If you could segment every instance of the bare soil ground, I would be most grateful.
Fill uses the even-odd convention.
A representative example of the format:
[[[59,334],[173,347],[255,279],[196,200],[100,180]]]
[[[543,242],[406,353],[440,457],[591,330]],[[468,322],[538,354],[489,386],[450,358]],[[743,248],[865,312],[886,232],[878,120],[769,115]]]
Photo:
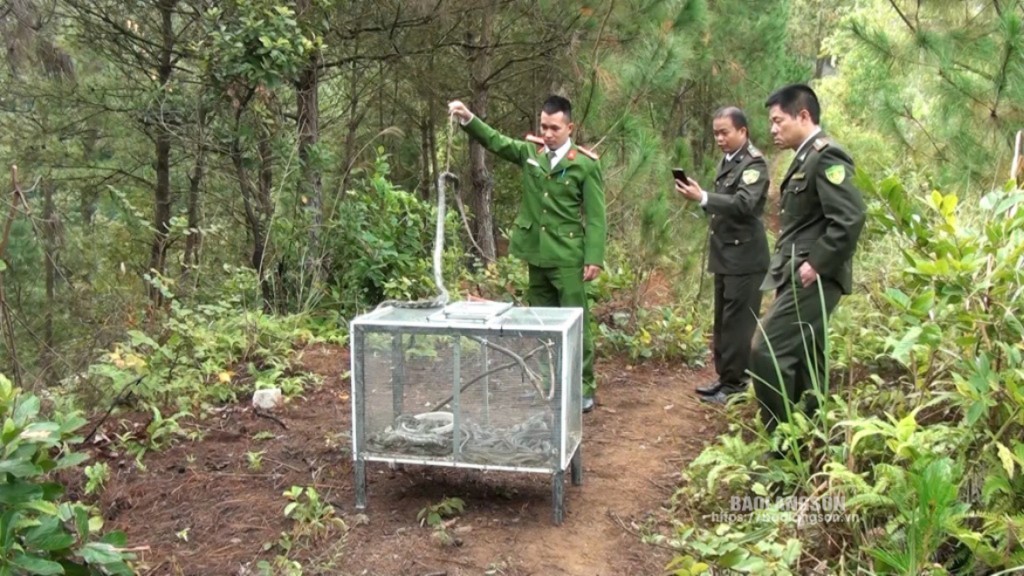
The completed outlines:
[[[597,368],[601,379],[598,409],[584,417],[584,485],[574,488],[566,478],[566,521],[560,526],[552,525],[551,480],[547,476],[408,466],[395,469],[374,462],[368,465],[368,508],[362,516],[354,507],[353,473],[349,437],[351,418],[346,349],[316,345],[301,352],[301,368],[324,376],[323,386],[277,411],[273,419],[255,414],[247,403],[229,406],[199,424],[204,437],[145,455],[145,470],[136,469],[132,458],[97,446],[96,456],[109,462],[113,472],[99,501],[110,529],[125,530],[132,546],[149,548],[140,553],[139,573],[157,575],[252,575],[257,561],[274,559],[280,548],[264,549],[293,527],[283,515],[285,490],[292,486],[313,486],[347,523],[348,531],[336,530],[324,539],[297,540],[288,556],[302,562],[306,574],[457,576],[462,575],[661,575],[671,551],[642,543],[640,533],[644,526],[665,529],[666,507],[683,468],[718,431],[717,409],[698,403],[691,388],[713,376],[713,371],[651,363],[633,367],[620,360],[600,361]],[[467,507],[447,529],[458,543],[442,546],[429,527],[419,526],[417,512],[448,497],[461,497]],[[262,467],[254,471],[245,453],[262,451]],[[103,424],[109,437],[125,425],[119,417]]]

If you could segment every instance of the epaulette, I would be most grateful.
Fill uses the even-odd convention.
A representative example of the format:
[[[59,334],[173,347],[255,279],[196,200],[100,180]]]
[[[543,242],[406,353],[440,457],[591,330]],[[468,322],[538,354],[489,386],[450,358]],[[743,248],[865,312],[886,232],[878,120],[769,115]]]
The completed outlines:
[[[827,147],[829,143],[828,139],[824,138],[818,138],[814,141],[813,146],[816,151],[820,151]]]
[[[583,147],[577,146],[577,148],[581,153],[595,161],[599,160],[599,155],[592,151],[588,149]]]
[[[532,134],[527,134],[524,139],[529,142],[543,146],[546,145],[544,140],[540,137]]]
[[[748,145],[748,154],[753,158],[759,158],[763,157],[763,153],[752,144]]]

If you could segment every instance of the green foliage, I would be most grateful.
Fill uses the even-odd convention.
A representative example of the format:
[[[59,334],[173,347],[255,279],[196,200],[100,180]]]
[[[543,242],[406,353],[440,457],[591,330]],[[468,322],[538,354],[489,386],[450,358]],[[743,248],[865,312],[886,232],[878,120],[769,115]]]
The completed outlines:
[[[437,503],[429,505],[420,510],[417,515],[417,519],[421,526],[429,526],[435,528],[439,528],[443,526],[445,518],[450,518],[462,513],[464,510],[465,504],[462,499],[455,497],[446,497]]]
[[[282,494],[290,501],[284,508],[284,515],[295,522],[294,534],[301,536],[325,536],[333,530],[339,528],[344,531],[346,527],[344,521],[340,518],[335,516],[335,510],[333,506],[323,501],[314,487],[308,487],[293,486]]]
[[[0,417],[3,421],[2,441],[3,447],[0,469],[3,481],[0,485],[0,574],[89,574],[94,575],[133,574],[127,563],[134,556],[124,551],[125,536],[116,532],[99,536],[103,518],[91,515],[93,510],[82,504],[62,500],[63,488],[46,477],[49,473],[81,464],[88,456],[73,451],[72,446],[82,440],[74,432],[86,422],[78,415],[73,413],[50,420],[41,417],[39,398],[14,388],[5,376],[0,375]]]
[[[153,450],[160,450],[168,446],[176,438],[184,434],[177,420],[188,413],[182,412],[169,417],[164,417],[156,406],[150,406],[151,418],[143,430],[139,430],[130,424],[122,423],[126,428],[125,432],[117,434],[118,442],[136,459],[137,463],[141,465],[146,452]]]
[[[447,531],[451,524],[455,522],[455,518],[463,512],[465,504],[462,499],[455,497],[445,497],[440,502],[426,506],[418,512],[417,519],[421,526],[429,526],[433,529],[432,538],[442,546],[450,546],[459,542]]]
[[[474,271],[465,271],[460,283],[467,287],[475,294],[485,299],[499,301],[511,301],[518,305],[527,305],[526,298],[529,282],[527,265],[514,256],[505,256],[478,268]]]
[[[695,529],[691,527],[680,527],[674,539],[668,542],[673,546],[692,551],[692,554],[678,554],[667,566],[668,573],[674,576],[687,576],[707,573],[710,564],[735,573],[746,574],[787,576],[793,573],[801,552],[801,540],[792,537],[780,543],[777,529],[770,527],[738,527],[721,523],[712,530]]]
[[[969,10],[956,3],[876,2],[861,3],[842,23],[842,32],[829,42],[829,52],[842,56],[839,64],[842,74],[829,81],[837,116],[845,118],[844,124],[867,127],[886,139],[889,149],[878,162],[889,173],[895,167],[910,180],[910,187],[924,189],[932,186],[953,187],[958,191],[994,184],[992,174],[1007,175],[1010,163],[1008,143],[1024,118],[1024,53],[1020,48],[1024,41],[1019,10],[1001,10],[998,4],[988,4]],[[859,153],[857,157],[873,162],[872,157]]]
[[[285,556],[276,556],[273,562],[262,560],[257,563],[257,568],[259,571],[260,576],[302,576],[304,572],[302,564],[297,561],[289,559]]]
[[[600,324],[598,328],[601,337],[597,339],[598,349],[607,354],[625,354],[630,360],[637,361],[652,359],[680,361],[693,366],[703,365],[707,350],[707,338],[702,328],[700,316],[693,310],[677,306],[664,306],[655,308],[642,308],[637,310],[634,326],[628,326],[628,319],[622,315],[618,316],[620,324]]]
[[[96,363],[89,367],[89,377],[111,395],[138,379],[133,388],[133,393],[145,403],[160,404],[176,403],[180,410],[193,412],[205,402],[223,402],[236,399],[240,392],[277,385],[285,394],[295,395],[313,382],[306,376],[292,373],[290,362],[295,344],[314,340],[312,334],[305,326],[306,316],[275,316],[245,308],[243,294],[237,293],[214,303],[188,306],[176,298],[170,301],[170,313],[155,337],[138,330],[129,331],[127,340],[116,345]],[[251,282],[254,276],[251,271],[237,270],[237,275]],[[244,366],[244,375],[234,372]],[[154,422],[163,421],[154,412]]]
[[[239,80],[251,86],[265,86],[272,87],[295,78],[299,70],[311,56],[322,48],[322,39],[304,35],[293,8],[264,0],[235,0],[209,9],[206,13],[210,30],[205,53],[210,60],[207,65],[214,78],[226,85]]]
[[[435,235],[437,208],[396,187],[387,178],[390,167],[381,149],[373,173],[360,182],[361,189],[348,192],[347,196],[337,207],[339,225],[327,235],[327,251],[332,261],[345,264],[331,270],[327,277],[331,298],[347,315],[373,306],[386,299],[412,300],[433,297],[437,292],[433,278],[432,257]],[[448,213],[445,225],[444,279],[451,283],[456,276],[453,271],[463,255],[458,237],[458,223],[454,213]]]
[[[723,555],[733,549],[730,538],[745,539],[767,525],[746,521],[719,529],[703,525],[707,515],[726,510],[730,498],[750,494],[842,499],[848,518],[824,528],[834,547],[824,550],[817,531],[787,516],[770,519],[771,534],[755,540],[762,548],[744,556],[769,561],[779,557],[763,547],[782,551],[792,536],[801,539],[800,561],[827,558],[830,570],[861,570],[886,574],[936,574],[1007,570],[1024,564],[1024,555],[1014,541],[1024,503],[1024,443],[1017,440],[1024,431],[1024,368],[1020,317],[1024,315],[1019,262],[1024,255],[1024,213],[1014,209],[1024,203],[1024,194],[1014,188],[992,191],[976,206],[963,205],[955,195],[934,191],[915,198],[894,177],[875,183],[859,175],[859,185],[872,201],[872,225],[876,227],[859,256],[877,264],[864,273],[866,284],[890,287],[853,302],[853,308],[832,318],[832,328],[846,375],[836,380],[815,418],[798,413],[769,439],[749,423],[750,411],[741,406],[729,406],[730,431],[693,461],[684,474],[686,482],[674,499],[680,513],[692,519],[680,523],[676,562],[687,571],[700,562],[724,568]],[[890,247],[888,263],[876,249]],[[863,341],[856,335],[876,333]]]
[[[249,451],[245,453],[247,463],[249,471],[257,472],[261,470],[263,458],[266,452],[264,449],[260,451]]]
[[[104,486],[110,477],[110,470],[109,465],[104,462],[98,462],[95,464],[86,466],[84,470],[87,480],[85,488],[85,492],[88,494],[98,493]]]

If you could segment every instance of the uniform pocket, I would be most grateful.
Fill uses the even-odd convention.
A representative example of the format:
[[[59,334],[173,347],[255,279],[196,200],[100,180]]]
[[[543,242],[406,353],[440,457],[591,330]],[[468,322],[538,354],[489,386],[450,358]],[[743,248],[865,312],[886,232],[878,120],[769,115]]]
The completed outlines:
[[[751,236],[725,236],[719,239],[724,245],[731,246],[740,246],[747,243],[751,240]]]
[[[581,223],[564,223],[559,225],[557,229],[558,235],[567,238],[583,238],[583,228]]]
[[[813,198],[813,196],[809,191],[809,181],[804,179],[796,181],[790,181],[784,190],[782,206],[782,214],[784,222],[788,216],[795,216],[804,212],[806,208]]]
[[[788,194],[798,195],[803,193],[807,190],[808,186],[808,182],[805,178],[800,180],[791,180],[788,184],[785,190]]]

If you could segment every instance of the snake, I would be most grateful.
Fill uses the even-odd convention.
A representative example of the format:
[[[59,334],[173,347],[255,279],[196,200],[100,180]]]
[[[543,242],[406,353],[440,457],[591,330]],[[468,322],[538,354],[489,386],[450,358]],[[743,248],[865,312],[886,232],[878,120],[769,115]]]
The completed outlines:
[[[434,298],[408,301],[394,299],[382,301],[377,307],[378,309],[388,307],[415,309],[427,309],[444,307],[449,301],[450,297],[444,285],[442,273],[442,259],[444,243],[444,224],[446,208],[445,193],[446,181],[458,182],[458,178],[453,172],[445,171],[440,173],[437,180],[438,192],[438,204],[435,233],[435,241],[433,255],[433,277],[438,293]]]
[[[551,428],[544,413],[535,413],[522,422],[508,427],[492,427],[473,422],[463,425],[460,429],[461,440],[457,457],[459,461],[476,464],[522,467],[545,467],[557,460],[558,448],[553,444]],[[453,439],[451,431],[438,432],[438,424],[420,420],[410,414],[401,414],[385,429],[369,438],[367,444],[369,449],[382,452],[400,451],[404,456],[415,455],[440,457],[453,455]]]
[[[450,118],[448,128],[446,162],[445,170],[438,174],[437,180],[438,202],[435,232],[433,258],[433,276],[437,291],[437,295],[432,298],[410,301],[393,299],[383,301],[377,305],[377,309],[388,307],[415,309],[424,309],[441,308],[448,304],[450,297],[444,285],[442,274],[442,258],[444,242],[444,228],[446,209],[446,185],[449,180],[457,185],[459,179],[457,175],[450,171],[451,145],[453,126],[453,120]]]

